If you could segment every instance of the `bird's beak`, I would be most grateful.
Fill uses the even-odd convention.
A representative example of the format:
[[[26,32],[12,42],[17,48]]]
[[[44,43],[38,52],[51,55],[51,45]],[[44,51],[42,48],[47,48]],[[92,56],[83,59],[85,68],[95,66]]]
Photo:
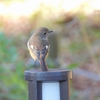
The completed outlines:
[[[47,33],[52,33],[54,31],[50,31]]]

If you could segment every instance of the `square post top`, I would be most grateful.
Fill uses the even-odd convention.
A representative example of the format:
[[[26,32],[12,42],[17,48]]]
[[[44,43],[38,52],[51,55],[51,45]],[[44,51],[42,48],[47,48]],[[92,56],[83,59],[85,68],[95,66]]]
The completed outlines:
[[[41,81],[62,81],[66,80],[71,79],[71,73],[73,72],[66,70],[53,70],[55,69],[47,71],[37,70],[38,69],[34,70],[29,70],[25,71],[24,76],[26,81],[34,81],[32,80]]]

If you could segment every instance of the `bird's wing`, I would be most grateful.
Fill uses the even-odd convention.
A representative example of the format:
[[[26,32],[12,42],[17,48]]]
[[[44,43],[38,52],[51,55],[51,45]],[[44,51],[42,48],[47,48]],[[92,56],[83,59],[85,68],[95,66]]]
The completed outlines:
[[[41,52],[40,50],[41,54],[43,54],[47,51],[50,51],[50,44],[49,46],[47,45],[43,48],[42,48]]]
[[[47,57],[50,50],[50,44],[49,46],[47,45],[43,48],[42,49],[40,52],[41,56],[39,56],[43,59],[45,59]]]
[[[29,50],[31,55],[33,59],[35,59],[39,60],[40,59],[39,55],[40,57],[40,53],[37,48],[32,45],[29,44],[29,41],[27,44],[28,50]]]
[[[38,60],[42,59],[40,58],[45,59],[46,56],[50,49],[50,44],[49,46],[47,45],[43,48],[41,49],[43,50],[37,50],[39,49],[33,46],[34,45],[29,45],[29,41],[27,44],[29,51],[31,50],[33,54],[33,56],[34,54],[37,59]]]

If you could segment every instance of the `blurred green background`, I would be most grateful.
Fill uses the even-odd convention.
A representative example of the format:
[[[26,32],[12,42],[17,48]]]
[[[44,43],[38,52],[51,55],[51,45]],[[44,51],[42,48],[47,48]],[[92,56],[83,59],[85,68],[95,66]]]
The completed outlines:
[[[24,71],[33,68],[34,62],[30,56],[26,45],[28,40],[34,31],[38,28],[43,26],[48,28],[54,31],[54,33],[50,36],[49,40],[51,45],[51,49],[50,54],[47,60],[47,64],[49,68],[58,68],[69,69],[73,71],[73,79],[70,83],[70,96],[71,100],[100,100],[100,70],[99,66],[100,60],[100,11],[99,0],[63,0],[35,0],[37,1],[31,0],[0,0],[0,100],[28,100],[28,96],[27,83],[24,79]]]

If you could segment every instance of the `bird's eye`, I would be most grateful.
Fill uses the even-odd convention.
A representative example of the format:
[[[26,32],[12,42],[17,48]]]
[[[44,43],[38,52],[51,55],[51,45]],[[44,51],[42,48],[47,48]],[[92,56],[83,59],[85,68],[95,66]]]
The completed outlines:
[[[46,33],[43,34],[46,35]]]

